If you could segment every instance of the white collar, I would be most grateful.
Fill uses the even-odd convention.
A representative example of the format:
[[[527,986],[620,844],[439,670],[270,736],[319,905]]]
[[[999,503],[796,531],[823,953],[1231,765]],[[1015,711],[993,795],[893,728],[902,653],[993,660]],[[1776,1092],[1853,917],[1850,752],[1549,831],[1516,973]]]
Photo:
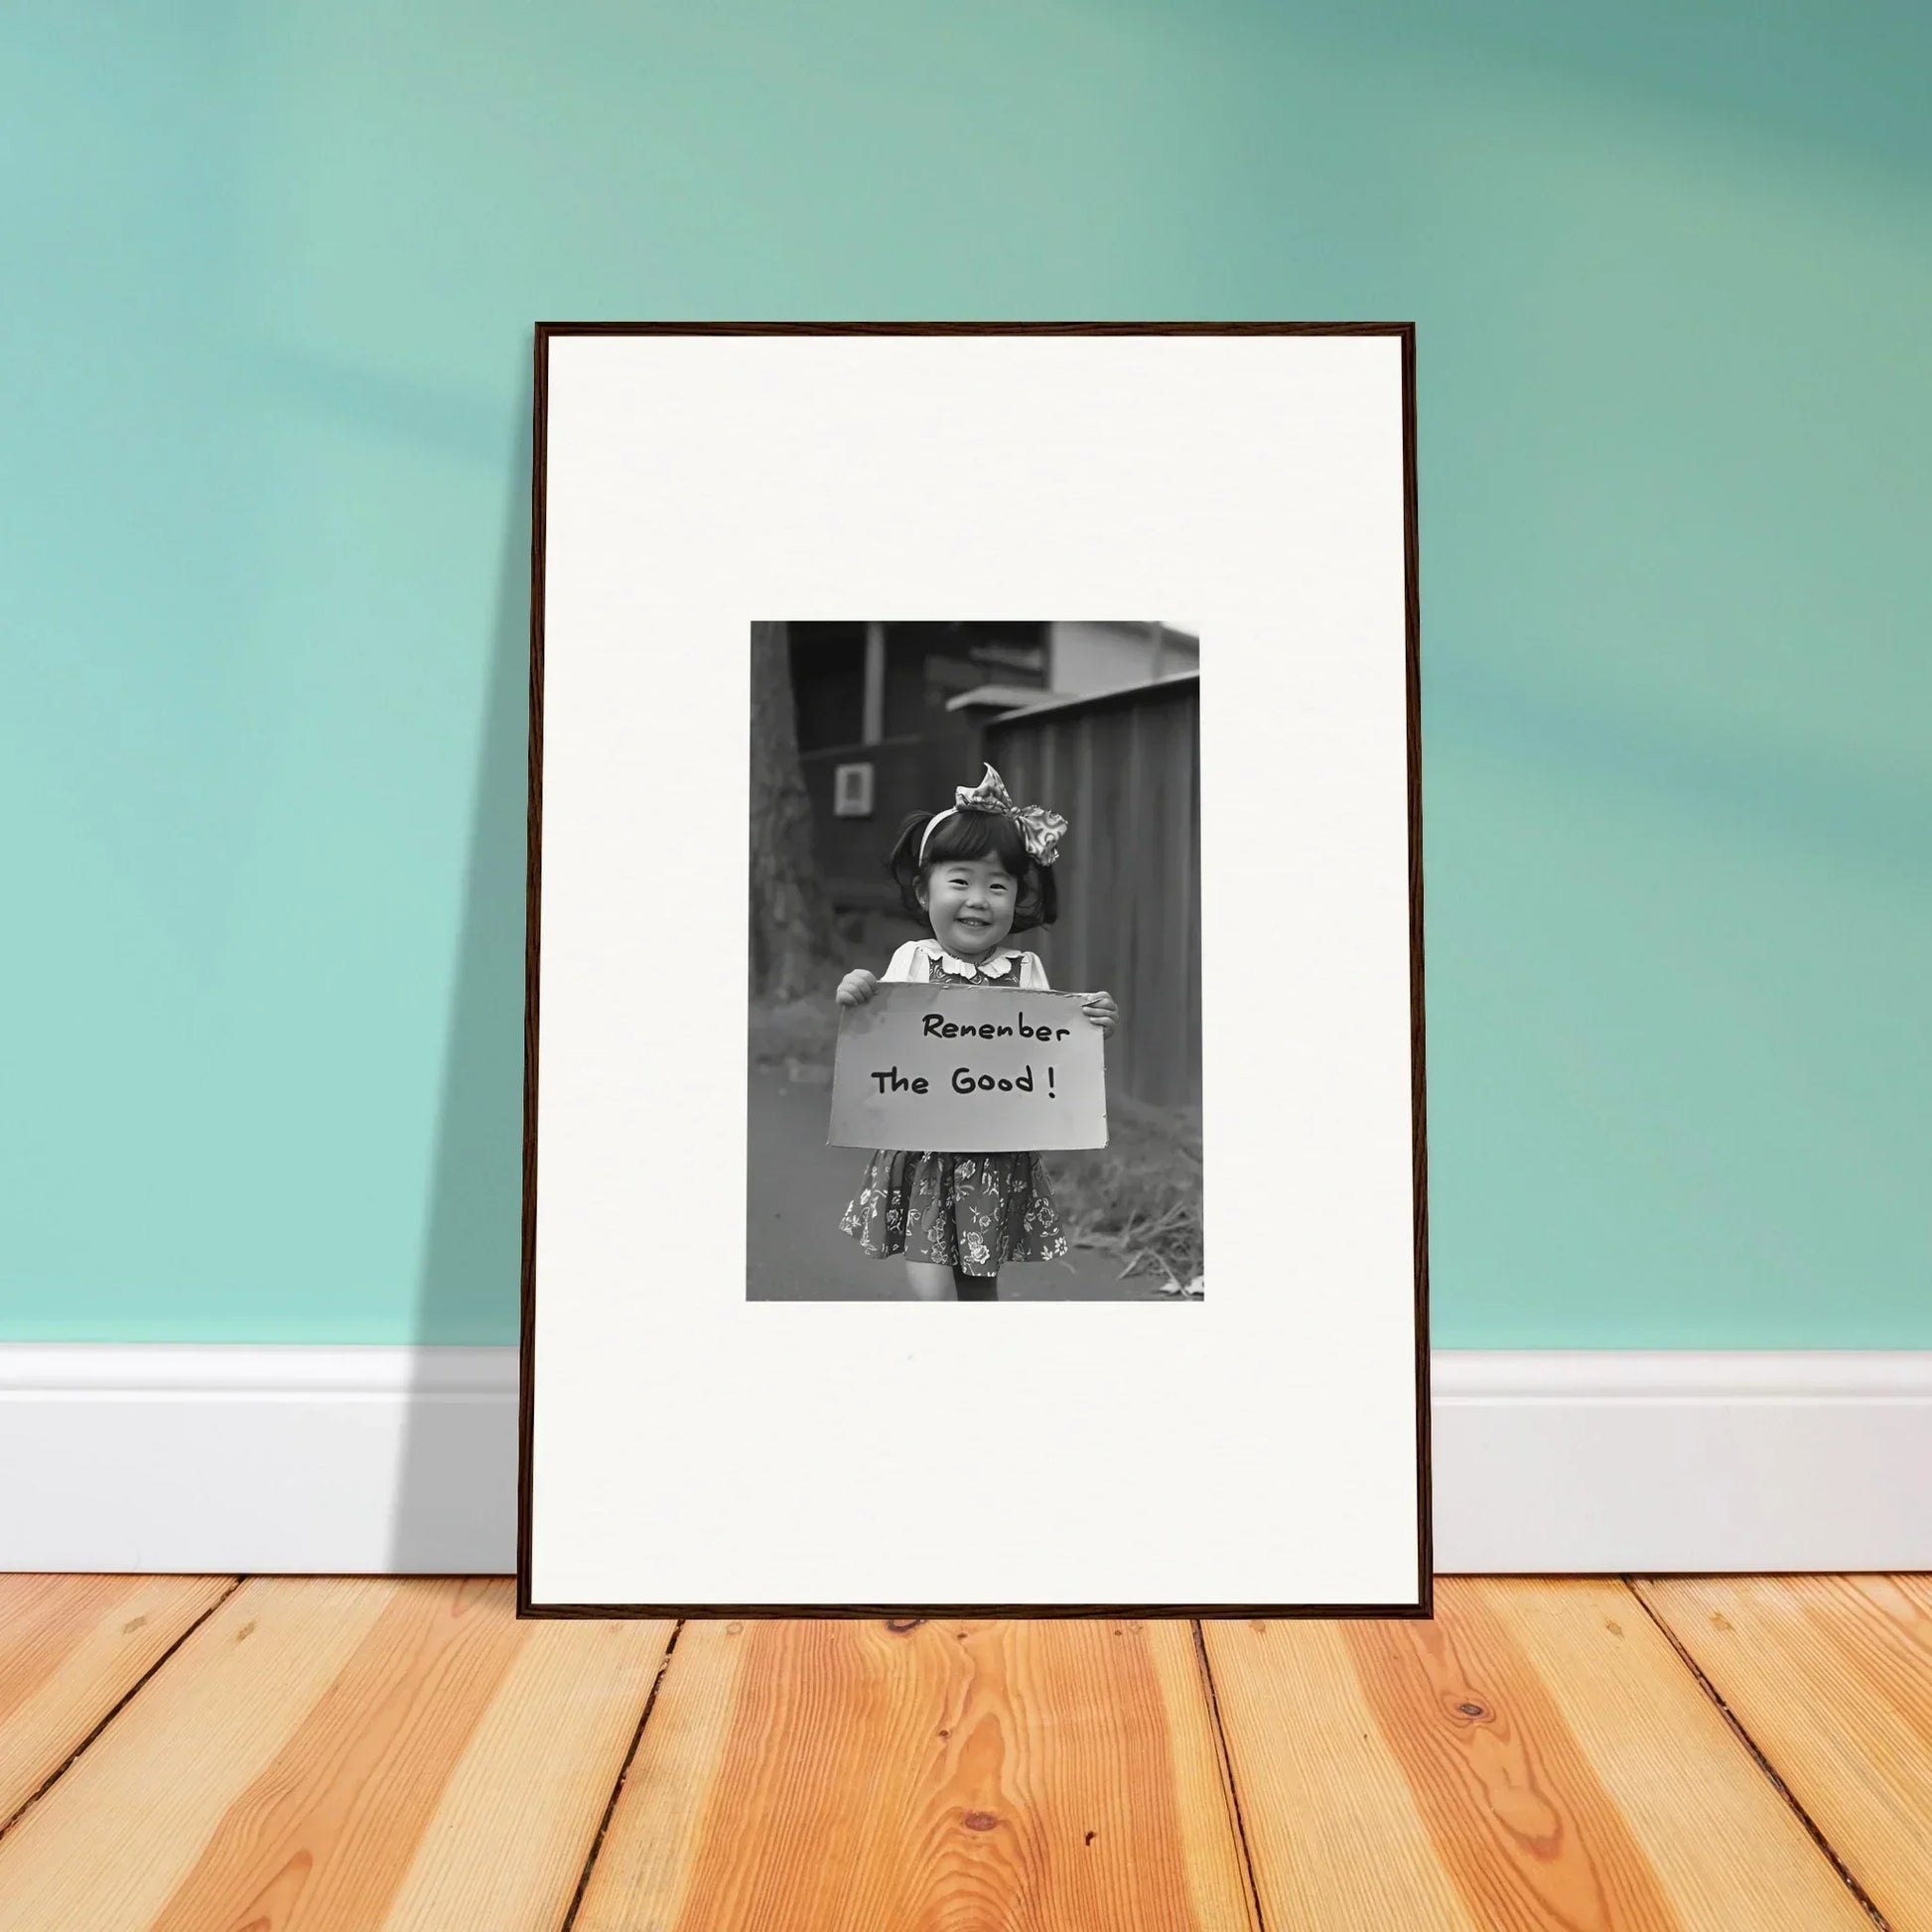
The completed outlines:
[[[991,977],[1004,977],[1018,962],[1022,956],[1015,949],[1002,947],[976,967],[954,957],[934,938],[918,942],[927,959],[945,972],[960,977],[971,977],[976,972]]]

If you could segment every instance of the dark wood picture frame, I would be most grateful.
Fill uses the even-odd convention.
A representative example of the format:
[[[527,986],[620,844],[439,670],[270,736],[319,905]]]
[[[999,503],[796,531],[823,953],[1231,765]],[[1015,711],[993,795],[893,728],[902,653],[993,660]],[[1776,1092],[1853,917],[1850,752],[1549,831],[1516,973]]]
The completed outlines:
[[[680,1618],[684,1616],[897,1619],[938,1616],[1051,1618],[1108,1616],[1427,1619],[1434,1616],[1422,847],[1418,460],[1416,458],[1416,331],[1413,322],[785,322],[546,323],[534,335],[516,1615],[521,1618]],[[585,336],[1304,336],[1397,338],[1401,353],[1418,1593],[1414,1603],[845,1603],[845,1604],[534,1602],[532,1595],[532,1451],[535,1408],[537,1068],[539,1051],[539,911],[542,874],[544,559],[549,347],[554,339]]]

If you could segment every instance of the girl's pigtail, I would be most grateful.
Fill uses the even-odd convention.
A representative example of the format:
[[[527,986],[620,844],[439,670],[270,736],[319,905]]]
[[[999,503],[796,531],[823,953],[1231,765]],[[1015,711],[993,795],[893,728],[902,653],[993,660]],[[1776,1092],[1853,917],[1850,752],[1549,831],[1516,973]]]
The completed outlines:
[[[1032,869],[1033,897],[1031,905],[1023,902],[1014,929],[1023,930],[1050,926],[1055,922],[1058,912],[1056,867],[1034,865]]]
[[[887,873],[897,886],[902,904],[911,906],[913,917],[917,916],[916,887],[920,844],[925,827],[934,814],[926,811],[914,811],[903,820],[886,864]]]

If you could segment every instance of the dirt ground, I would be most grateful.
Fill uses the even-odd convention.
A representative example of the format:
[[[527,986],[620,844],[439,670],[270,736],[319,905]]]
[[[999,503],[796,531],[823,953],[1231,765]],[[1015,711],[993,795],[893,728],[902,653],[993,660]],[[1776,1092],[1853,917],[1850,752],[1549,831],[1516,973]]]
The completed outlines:
[[[862,1150],[825,1147],[830,1071],[821,1065],[755,1066],[750,1076],[749,1123],[748,1300],[857,1301],[909,1299],[901,1260],[872,1260],[839,1227],[840,1215],[856,1188],[868,1157]],[[1116,1279],[1121,1263],[1112,1255],[1074,1249],[1063,1262],[1008,1265],[1000,1275],[1000,1298],[1013,1301],[1167,1300],[1146,1278]],[[1050,1183],[1051,1156],[1045,1157]]]

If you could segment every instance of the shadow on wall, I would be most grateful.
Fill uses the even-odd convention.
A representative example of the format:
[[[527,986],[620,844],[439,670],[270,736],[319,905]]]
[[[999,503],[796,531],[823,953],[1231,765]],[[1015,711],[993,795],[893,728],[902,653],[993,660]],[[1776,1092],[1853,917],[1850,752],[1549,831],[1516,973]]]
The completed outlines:
[[[1470,653],[1447,653],[1424,674],[1424,742],[1454,743],[1489,756],[1513,772],[1547,774],[1597,787],[1607,797],[1656,799],[1704,825],[1815,855],[1834,864],[1932,881],[1932,787],[1915,775],[1863,768],[1805,746],[1682,722],[1592,689],[1586,698],[1497,673]]]
[[[517,1308],[520,1262],[529,626],[532,379],[527,369],[517,387],[518,423],[504,469],[506,500],[477,786],[414,1333],[423,1344],[445,1344],[498,1328],[502,1308]],[[515,1433],[504,1429],[501,1347],[443,1347],[417,1368],[404,1431],[389,1541],[391,1569],[415,1574],[475,1570],[477,1549],[501,1550],[501,1570],[514,1568]]]

